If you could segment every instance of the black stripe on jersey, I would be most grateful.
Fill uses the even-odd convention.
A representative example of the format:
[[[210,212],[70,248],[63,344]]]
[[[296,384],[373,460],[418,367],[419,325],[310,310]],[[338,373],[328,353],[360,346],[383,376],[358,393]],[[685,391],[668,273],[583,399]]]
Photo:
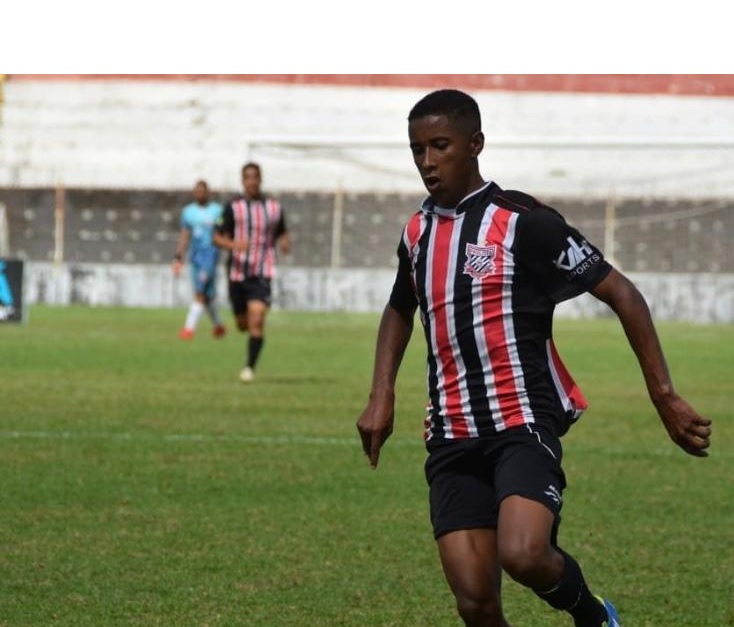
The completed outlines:
[[[263,238],[259,261],[258,276],[262,276],[264,273],[266,257],[269,250],[270,240],[270,222],[267,199],[263,199],[261,202],[261,209],[263,217],[263,225],[261,231]]]
[[[512,296],[513,311],[520,312],[524,311],[526,315],[515,315],[513,319],[517,341],[516,348],[522,368],[530,408],[538,423],[546,425],[550,423],[554,425],[559,436],[565,430],[559,420],[565,413],[547,368],[534,367],[540,364],[547,364],[546,344],[535,340],[540,337],[550,338],[552,334],[552,319],[543,314],[533,315],[531,310],[538,307],[539,291],[530,302],[525,293],[521,290],[514,290]],[[516,273],[521,274],[527,271],[520,266],[516,266]],[[555,305],[549,299],[546,306],[551,309]]]
[[[455,302],[463,304],[463,308],[454,311],[456,327],[461,332],[456,341],[460,356],[465,366],[467,375],[465,382],[470,401],[471,415],[479,419],[475,420],[480,438],[494,433],[492,414],[486,393],[487,387],[485,379],[485,373],[489,365],[483,364],[479,354],[479,349],[475,335],[474,304],[472,293],[474,286],[474,279],[459,267],[455,273],[454,288],[456,295],[469,294],[469,298],[456,298]],[[482,221],[486,212],[478,207],[477,210],[465,212],[460,235],[458,256],[460,263],[465,257],[466,244],[480,244],[477,240]]]
[[[246,235],[249,243],[248,249],[252,242],[252,216],[251,203],[247,200],[243,198],[242,201],[244,204],[247,217],[247,231]],[[242,271],[245,278],[251,275],[250,274],[249,252],[245,252],[243,256]]]

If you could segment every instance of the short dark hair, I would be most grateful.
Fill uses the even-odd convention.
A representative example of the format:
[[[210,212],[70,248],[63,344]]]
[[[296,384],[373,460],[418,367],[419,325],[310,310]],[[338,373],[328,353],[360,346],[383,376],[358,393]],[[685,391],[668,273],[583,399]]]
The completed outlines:
[[[416,103],[409,113],[408,122],[431,115],[444,115],[454,122],[466,123],[467,127],[473,132],[481,130],[481,117],[478,105],[472,97],[461,91],[453,89],[443,89],[429,93]]]
[[[251,168],[256,170],[258,174],[258,175],[262,176],[261,171],[260,165],[258,163],[254,162],[248,162],[243,165],[241,171],[241,173],[243,176],[246,170]]]

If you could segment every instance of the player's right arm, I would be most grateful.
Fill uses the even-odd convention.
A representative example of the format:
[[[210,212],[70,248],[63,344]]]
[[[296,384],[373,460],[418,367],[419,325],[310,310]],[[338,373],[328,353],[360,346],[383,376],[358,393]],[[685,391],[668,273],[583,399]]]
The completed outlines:
[[[412,333],[413,325],[413,315],[415,310],[400,311],[388,304],[383,313],[379,327],[371,390],[368,403],[357,422],[357,428],[361,438],[363,451],[368,457],[373,468],[377,467],[381,447],[393,431],[394,417],[395,384],[400,364]]]
[[[378,332],[371,390],[368,403],[357,422],[357,426],[361,439],[364,453],[368,456],[372,468],[376,468],[379,460],[380,449],[392,432],[394,421],[395,384],[402,359],[412,334],[414,314],[418,304],[411,280],[411,265],[405,248],[402,243],[398,251],[399,265],[389,302],[383,313]]]
[[[246,237],[239,239],[235,239],[234,235],[235,231],[234,216],[232,203],[228,203],[217,222],[216,227],[214,231],[212,240],[215,246],[233,252],[243,252],[247,251],[249,243]]]
[[[180,275],[183,265],[186,253],[189,246],[191,236],[189,228],[182,225],[181,231],[180,231],[176,247],[172,263],[172,268],[173,272],[176,277]]]

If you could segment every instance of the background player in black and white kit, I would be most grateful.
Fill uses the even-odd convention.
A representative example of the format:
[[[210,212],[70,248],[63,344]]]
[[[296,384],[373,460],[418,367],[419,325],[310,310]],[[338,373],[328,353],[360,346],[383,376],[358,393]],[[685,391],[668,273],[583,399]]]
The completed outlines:
[[[246,384],[254,379],[254,370],[264,343],[265,320],[271,303],[271,281],[275,272],[275,249],[277,244],[281,253],[286,254],[290,249],[290,241],[286,227],[284,211],[278,200],[263,194],[261,188],[262,178],[259,164],[251,162],[244,165],[241,172],[244,194],[226,205],[214,237],[214,244],[230,251],[227,267],[230,300],[238,329],[249,334],[248,348],[245,364],[239,375],[241,381]]]
[[[481,176],[477,159],[484,146],[479,109],[472,97],[455,90],[441,90],[427,95],[412,108],[409,117],[410,150],[429,196],[405,227],[398,250],[399,264],[394,286],[380,323],[370,400],[357,422],[364,452],[376,468],[381,448],[393,430],[395,385],[399,365],[412,332],[414,313],[418,308],[427,344],[429,406],[425,430],[431,520],[446,578],[456,599],[459,613],[467,627],[509,627],[501,607],[500,582],[503,570],[553,607],[568,612],[577,627],[620,627],[614,605],[590,592],[578,563],[556,544],[565,479],[560,438],[586,409],[586,400],[559,358],[551,334],[555,304],[588,291],[614,310],[638,359],[651,400],[672,440],[691,456],[707,456],[711,421],[700,416],[674,389],[646,301],[633,284],[604,260],[603,254],[557,212],[524,193],[504,190]]]

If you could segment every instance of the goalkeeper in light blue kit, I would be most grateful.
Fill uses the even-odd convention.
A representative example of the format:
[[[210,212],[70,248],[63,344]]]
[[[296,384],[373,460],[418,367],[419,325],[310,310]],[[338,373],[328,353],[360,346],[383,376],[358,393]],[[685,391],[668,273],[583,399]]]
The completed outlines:
[[[179,333],[179,339],[192,340],[201,316],[205,310],[213,322],[213,334],[216,339],[225,335],[226,330],[220,319],[216,303],[216,285],[219,250],[212,242],[214,228],[223,211],[222,205],[209,199],[209,185],[201,179],[196,184],[193,190],[194,201],[184,207],[181,212],[181,229],[174,256],[173,267],[174,275],[178,277],[182,270],[184,258],[187,252],[191,268],[191,275],[194,291],[194,299],[189,308],[184,326]]]

